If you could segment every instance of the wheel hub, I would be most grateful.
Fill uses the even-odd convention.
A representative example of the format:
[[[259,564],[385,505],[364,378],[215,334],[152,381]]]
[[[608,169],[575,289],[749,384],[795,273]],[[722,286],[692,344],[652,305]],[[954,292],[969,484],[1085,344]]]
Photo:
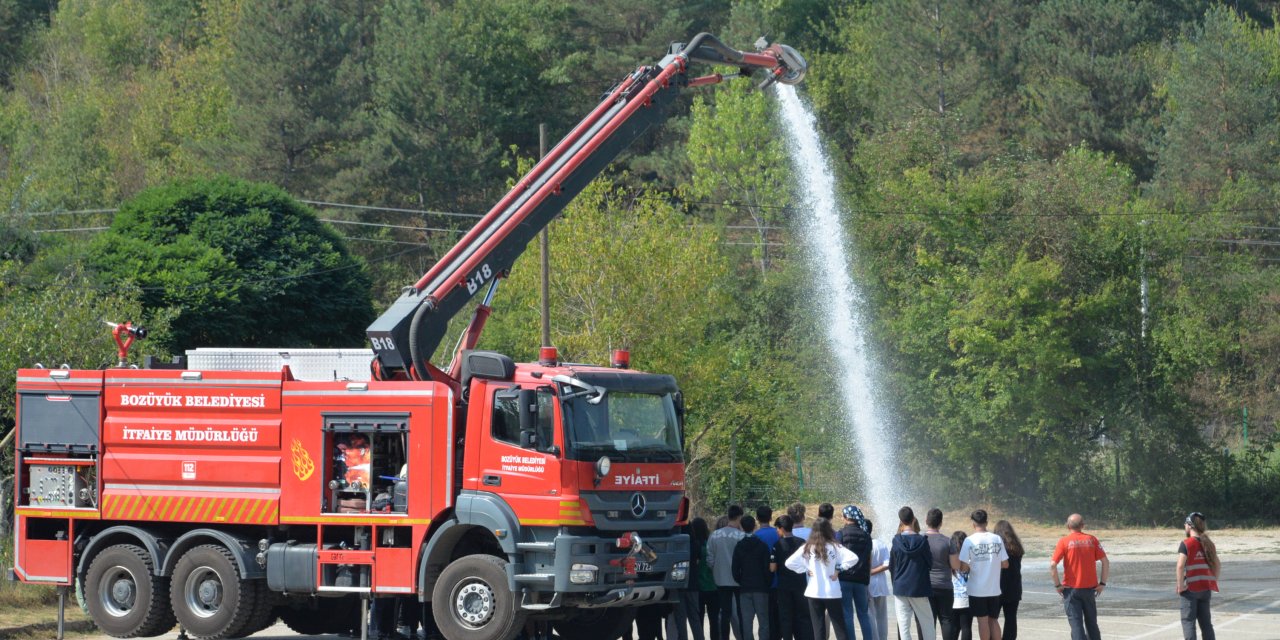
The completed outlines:
[[[220,609],[224,592],[222,583],[215,571],[209,567],[200,567],[189,574],[184,585],[184,599],[190,612],[202,618],[207,618],[217,614]]]
[[[482,626],[492,618],[494,613],[494,598],[492,589],[486,584],[482,582],[470,582],[461,587],[457,593],[455,601],[455,608],[459,619],[473,627]]]
[[[221,598],[221,584],[215,580],[206,580],[200,583],[198,590],[198,596],[201,602],[206,605],[215,607],[220,604]]]
[[[136,588],[132,581],[127,578],[122,578],[117,580],[112,584],[111,591],[111,598],[116,604],[126,608],[131,607],[135,598]]]
[[[138,593],[138,588],[133,574],[126,568],[122,566],[114,566],[102,575],[98,582],[98,593],[97,598],[102,608],[107,615],[114,617],[123,617],[130,614],[134,608]]]

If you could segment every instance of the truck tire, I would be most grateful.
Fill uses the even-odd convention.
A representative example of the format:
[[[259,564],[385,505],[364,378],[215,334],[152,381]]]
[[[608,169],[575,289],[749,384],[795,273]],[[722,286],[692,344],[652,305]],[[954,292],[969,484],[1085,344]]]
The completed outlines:
[[[299,602],[293,598],[288,599],[290,603],[282,605],[277,609],[280,619],[291,630],[302,635],[313,635],[349,633],[358,628],[359,618],[359,610],[358,601],[353,597],[318,599],[318,606],[310,606],[315,603],[305,601]]]
[[[241,579],[237,566],[230,551],[219,545],[202,545],[187,551],[178,561],[173,570],[171,588],[171,601],[175,617],[189,635],[205,640],[216,640],[237,636],[245,629],[255,609],[257,590],[253,582]]]
[[[121,638],[158,636],[174,626],[174,615],[168,606],[169,580],[154,575],[152,559],[143,548],[129,544],[119,544],[104,549],[93,558],[86,575],[84,589],[87,609],[91,618],[100,629],[109,635]]]
[[[256,587],[256,595],[254,609],[244,628],[237,637],[246,637],[263,630],[273,625],[278,616],[276,610],[279,600],[276,593],[270,590],[267,586],[265,580],[255,580],[248,582]]]
[[[477,554],[465,556],[449,564],[440,575],[433,588],[432,612],[440,631],[447,640],[510,640],[522,629],[525,616],[515,596],[508,587],[507,560],[493,556]]]
[[[564,620],[555,621],[554,626],[557,634],[561,640],[618,640],[631,627],[637,611],[634,607],[585,610]]]

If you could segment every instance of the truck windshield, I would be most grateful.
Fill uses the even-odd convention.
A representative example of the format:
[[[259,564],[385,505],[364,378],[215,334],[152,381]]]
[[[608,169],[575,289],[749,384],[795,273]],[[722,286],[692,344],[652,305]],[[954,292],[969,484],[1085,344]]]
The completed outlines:
[[[599,403],[591,404],[585,396],[564,400],[563,406],[569,443],[569,457],[579,460],[595,460],[604,455],[619,461],[676,462],[682,459],[680,428],[671,394],[658,394],[617,391],[608,391]]]

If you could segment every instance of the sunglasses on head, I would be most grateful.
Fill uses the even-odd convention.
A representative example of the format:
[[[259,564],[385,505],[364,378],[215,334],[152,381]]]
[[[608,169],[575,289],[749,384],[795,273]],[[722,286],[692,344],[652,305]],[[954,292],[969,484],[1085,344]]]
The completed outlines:
[[[1206,519],[1203,513],[1197,512],[1192,512],[1186,517],[1185,522],[1186,525],[1194,525],[1194,519],[1198,518],[1202,521]]]

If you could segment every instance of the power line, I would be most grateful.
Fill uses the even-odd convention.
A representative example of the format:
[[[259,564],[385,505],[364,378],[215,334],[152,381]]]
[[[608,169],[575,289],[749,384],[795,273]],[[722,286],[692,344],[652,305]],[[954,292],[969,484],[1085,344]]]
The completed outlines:
[[[347,208],[376,211],[433,215],[452,217],[481,218],[483,214],[412,209],[399,208],[343,203],[309,200],[298,200],[301,202],[318,206],[330,207]]]
[[[98,227],[64,228],[54,229],[47,229],[33,230],[33,233],[39,234],[46,233],[69,232],[84,232],[91,231],[95,232],[110,229],[110,227],[104,226],[100,226]]]
[[[377,242],[385,244],[412,244],[416,247],[430,247],[430,244],[423,242],[390,241],[389,239],[377,238],[363,238],[356,236],[343,236],[344,239],[349,239],[349,241],[366,242]]]
[[[1189,240],[1197,242],[1207,242],[1225,244],[1251,246],[1280,246],[1280,241],[1270,240],[1240,239],[1241,238],[1189,238]]]
[[[1211,207],[1196,209],[1170,209],[1138,211],[1031,212],[1027,211],[1002,211],[984,212],[914,211],[906,209],[884,208],[867,208],[851,206],[847,210],[855,214],[932,218],[986,218],[1021,217],[1065,218],[1184,216],[1197,215],[1272,212],[1280,212],[1277,207]],[[429,215],[475,219],[482,218],[484,214],[390,207],[326,201],[299,199],[303,203],[324,207],[345,208],[360,210]],[[803,205],[762,205],[734,201],[682,200],[659,196],[634,195],[632,199],[645,200],[655,200],[686,205],[713,206],[741,209],[765,209],[794,212]],[[119,208],[91,208],[78,210],[22,212],[17,215],[34,217],[112,213],[117,213]],[[776,229],[785,228],[775,225],[730,225],[725,228],[766,229]],[[1280,230],[1280,227],[1252,226],[1241,226],[1246,229],[1271,230]]]
[[[430,231],[461,234],[466,232],[464,230],[428,227],[421,227],[380,223],[371,223],[365,222],[318,218],[318,220],[329,223],[384,228],[419,231]]]
[[[119,210],[116,208],[105,208],[103,209],[87,209],[63,211],[52,211],[24,212],[19,215],[32,217],[71,215],[107,213],[115,213]]]

